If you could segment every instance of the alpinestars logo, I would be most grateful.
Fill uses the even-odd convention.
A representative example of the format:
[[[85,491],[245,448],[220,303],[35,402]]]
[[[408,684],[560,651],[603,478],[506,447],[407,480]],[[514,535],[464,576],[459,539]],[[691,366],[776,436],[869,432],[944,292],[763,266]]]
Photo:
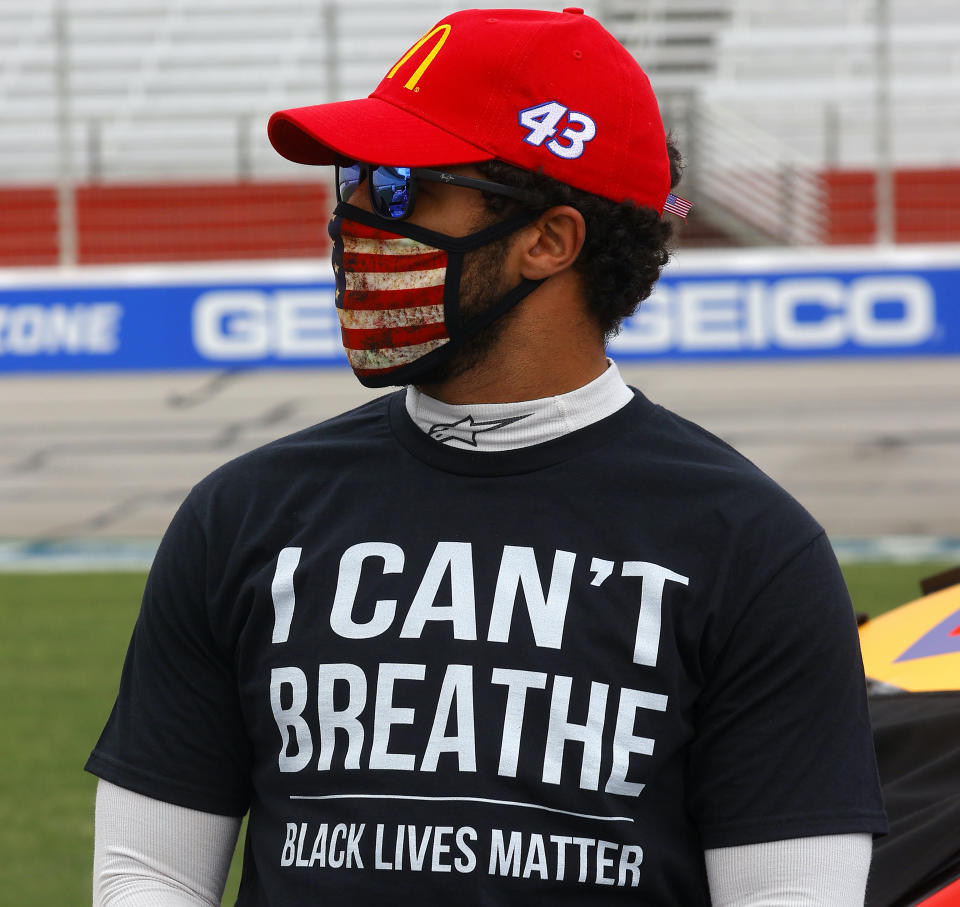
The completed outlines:
[[[526,418],[529,414],[515,417],[485,421],[475,421],[471,415],[451,424],[436,424],[431,426],[428,433],[430,437],[442,443],[447,443],[457,441],[473,447],[478,447],[477,435],[483,433],[497,430]]]

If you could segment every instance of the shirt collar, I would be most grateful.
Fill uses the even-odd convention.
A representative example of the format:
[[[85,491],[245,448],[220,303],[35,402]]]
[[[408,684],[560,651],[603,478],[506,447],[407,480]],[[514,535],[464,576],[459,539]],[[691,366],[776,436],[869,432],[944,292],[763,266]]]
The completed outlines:
[[[630,402],[634,395],[623,380],[615,363],[608,359],[608,367],[600,376],[582,387],[568,393],[534,400],[508,403],[448,404],[426,395],[411,385],[406,388],[405,405],[409,416],[421,430],[439,443],[455,448],[484,451],[503,451],[532,446],[563,436],[609,416]]]

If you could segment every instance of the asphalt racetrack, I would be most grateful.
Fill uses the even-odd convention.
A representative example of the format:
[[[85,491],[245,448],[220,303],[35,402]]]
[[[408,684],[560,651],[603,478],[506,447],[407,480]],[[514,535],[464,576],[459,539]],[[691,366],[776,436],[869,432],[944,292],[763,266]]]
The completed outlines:
[[[256,446],[320,421],[383,392],[363,389],[346,369],[7,377],[0,379],[0,539],[157,538],[192,484],[221,463]],[[792,492],[835,536],[935,535],[960,537],[960,358],[815,362],[738,365],[622,365],[626,379],[654,400],[697,422],[734,445]]]

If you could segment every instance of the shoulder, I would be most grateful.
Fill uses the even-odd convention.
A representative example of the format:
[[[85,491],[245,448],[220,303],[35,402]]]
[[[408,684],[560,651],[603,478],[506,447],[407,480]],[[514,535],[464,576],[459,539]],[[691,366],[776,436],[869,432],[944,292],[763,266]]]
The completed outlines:
[[[336,474],[347,466],[354,467],[365,460],[389,455],[392,438],[388,422],[387,411],[391,393],[325,421],[270,442],[241,455],[220,466],[194,486],[188,498],[200,509],[219,499],[226,497],[248,500],[266,496],[273,497],[282,489],[287,489],[306,481],[316,483]]]
[[[649,439],[654,451],[666,459],[677,460],[687,469],[694,470],[695,475],[702,478],[722,474],[725,478],[746,481],[756,481],[764,484],[772,481],[760,468],[729,443],[698,424],[658,404],[653,410],[649,422]]]
[[[795,500],[769,475],[732,445],[698,424],[658,405],[653,408],[650,418],[639,428],[633,442],[642,445],[644,457],[655,470],[694,490],[711,490],[725,493],[724,497],[736,498],[746,492],[757,494],[765,501],[778,501],[787,506],[799,506]]]
[[[730,444],[699,425],[661,406],[655,406],[647,419],[635,425],[631,431],[630,448],[639,470],[633,479],[653,488],[653,494],[662,501],[661,512],[670,511],[669,522],[685,532],[688,538],[709,539],[730,556],[768,564],[773,568],[798,553],[824,532],[819,523],[791,494],[759,467]]]

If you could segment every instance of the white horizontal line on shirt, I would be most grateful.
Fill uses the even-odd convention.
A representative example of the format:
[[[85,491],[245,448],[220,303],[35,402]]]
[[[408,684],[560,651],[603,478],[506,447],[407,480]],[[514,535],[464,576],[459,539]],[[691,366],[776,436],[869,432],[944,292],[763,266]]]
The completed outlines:
[[[634,818],[619,816],[606,816],[586,814],[555,808],[540,804],[517,801],[511,801],[465,796],[432,796],[373,794],[354,793],[356,794],[307,795],[290,795],[290,800],[324,800],[347,799],[393,799],[402,800],[474,802],[534,809],[598,821],[613,822],[634,822]]]

